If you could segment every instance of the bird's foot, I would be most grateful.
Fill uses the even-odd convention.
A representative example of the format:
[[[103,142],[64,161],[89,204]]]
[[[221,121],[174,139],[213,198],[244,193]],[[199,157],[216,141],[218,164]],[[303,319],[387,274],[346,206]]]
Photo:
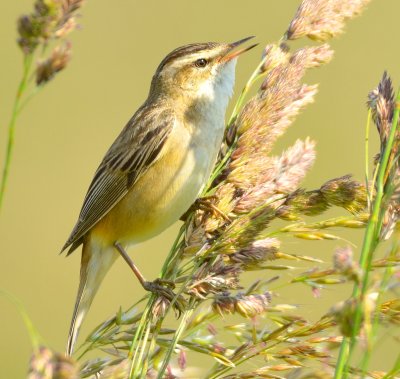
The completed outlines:
[[[217,217],[219,217],[230,223],[231,219],[222,211],[215,205],[217,198],[214,194],[196,199],[195,201],[188,210],[183,216],[181,216],[180,220],[185,221],[187,220],[189,215],[193,212],[197,210],[202,210],[210,213]]]
[[[180,295],[175,294],[173,290],[175,287],[175,283],[172,281],[159,278],[151,282],[147,281],[143,282],[142,285],[145,290],[150,292],[156,295],[159,302],[168,304],[172,303],[178,317],[184,310],[187,304],[185,299]]]
[[[215,195],[205,196],[207,197],[198,198],[195,202],[195,206],[196,204],[197,208],[203,210],[212,214],[216,217],[219,217],[230,223],[231,219],[221,210],[215,205],[217,198]]]
[[[163,304],[161,308],[165,310],[167,309],[167,305],[172,304],[178,315],[179,316],[183,311],[187,305],[185,299],[180,295],[175,294],[173,290],[175,287],[175,283],[172,281],[159,278],[151,282],[146,281],[144,277],[134,263],[130,258],[122,246],[117,241],[114,245],[117,250],[127,263],[132,270],[142,286],[145,290],[151,292],[157,296],[157,300],[159,304]]]
[[[145,290],[153,293],[162,295],[168,297],[168,294],[174,294],[173,289],[175,288],[175,284],[173,281],[161,279],[162,278],[157,278],[156,280],[152,281],[145,281],[142,283],[143,287]]]

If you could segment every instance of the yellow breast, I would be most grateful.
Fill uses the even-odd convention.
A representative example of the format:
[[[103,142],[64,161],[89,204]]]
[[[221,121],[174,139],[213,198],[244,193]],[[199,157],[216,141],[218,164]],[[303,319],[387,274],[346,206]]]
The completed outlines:
[[[160,233],[179,219],[193,203],[206,183],[216,159],[221,143],[224,125],[222,120],[218,120],[221,125],[209,125],[202,127],[176,122],[160,157],[139,179],[124,198],[92,229],[91,233],[112,244],[117,241],[125,245],[134,244],[148,239]]]

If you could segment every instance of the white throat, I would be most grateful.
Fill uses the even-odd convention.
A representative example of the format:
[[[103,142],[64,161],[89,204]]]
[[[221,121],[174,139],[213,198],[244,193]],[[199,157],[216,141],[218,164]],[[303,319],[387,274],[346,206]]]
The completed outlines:
[[[215,126],[216,123],[224,125],[224,119],[227,106],[232,95],[235,79],[235,73],[236,59],[233,60],[225,64],[223,67],[217,68],[218,70],[213,77],[203,83],[199,88],[196,94],[199,101],[198,106],[202,108],[201,112],[207,120],[209,122]]]

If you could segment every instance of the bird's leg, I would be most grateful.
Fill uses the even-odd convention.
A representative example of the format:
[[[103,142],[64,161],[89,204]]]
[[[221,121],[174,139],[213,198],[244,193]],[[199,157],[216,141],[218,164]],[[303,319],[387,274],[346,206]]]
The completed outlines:
[[[119,253],[127,263],[132,270],[142,286],[145,290],[153,293],[168,300],[169,302],[173,302],[173,306],[176,312],[177,318],[181,315],[187,304],[184,298],[180,295],[177,296],[172,289],[175,288],[175,284],[171,281],[165,280],[159,278],[152,282],[146,281],[144,277],[139,270],[132,260],[121,245],[120,243],[116,242],[113,244]]]
[[[120,243],[116,242],[115,241],[114,245],[116,249],[132,270],[135,275],[144,289],[151,292],[165,296],[169,298],[174,296],[174,294],[170,288],[174,288],[175,284],[171,281],[165,280],[159,278],[152,282],[146,281],[146,280],[138,268],[134,263]]]
[[[185,213],[181,216],[180,220],[182,221],[186,221],[189,215],[193,212],[197,210],[202,210],[207,211],[211,213],[215,216],[218,216],[230,223],[231,221],[229,217],[214,204],[215,199],[216,201],[216,196],[214,195],[209,195],[211,196],[207,196],[196,199],[195,201]]]

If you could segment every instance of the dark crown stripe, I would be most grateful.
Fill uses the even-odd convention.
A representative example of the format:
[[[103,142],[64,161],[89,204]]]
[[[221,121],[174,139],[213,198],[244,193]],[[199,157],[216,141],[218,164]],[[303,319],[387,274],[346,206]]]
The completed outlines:
[[[206,50],[212,49],[218,46],[219,44],[215,42],[209,42],[207,43],[196,43],[182,46],[177,48],[167,55],[162,61],[159,66],[157,70],[158,71],[162,70],[163,67],[170,62],[178,58],[191,54]]]

